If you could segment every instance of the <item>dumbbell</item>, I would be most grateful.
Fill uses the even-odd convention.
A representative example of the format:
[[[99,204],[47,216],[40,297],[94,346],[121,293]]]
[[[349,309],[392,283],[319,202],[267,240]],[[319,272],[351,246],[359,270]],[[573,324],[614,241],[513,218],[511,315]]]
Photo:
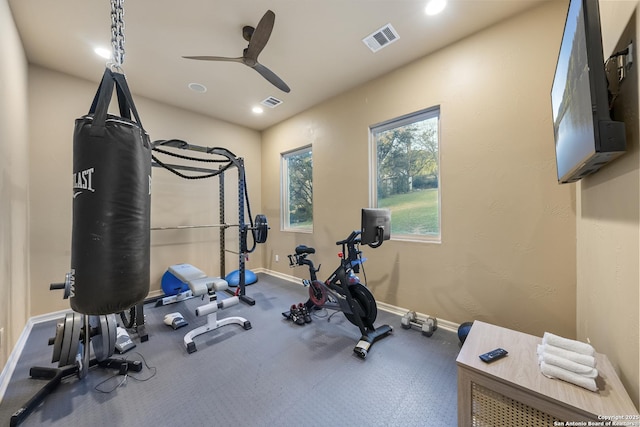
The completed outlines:
[[[409,311],[402,317],[401,322],[401,326],[405,329],[409,329],[412,327],[414,327],[421,330],[423,335],[430,337],[432,336],[434,331],[437,330],[437,319],[432,317],[428,317],[425,319],[420,319],[415,311]]]

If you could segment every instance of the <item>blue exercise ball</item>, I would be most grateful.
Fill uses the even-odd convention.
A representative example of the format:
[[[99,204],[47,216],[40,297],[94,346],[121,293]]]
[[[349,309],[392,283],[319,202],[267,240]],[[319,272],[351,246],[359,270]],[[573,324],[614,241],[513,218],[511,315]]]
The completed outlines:
[[[464,322],[459,326],[458,331],[458,336],[461,343],[463,345],[470,331],[473,324],[473,322]]]
[[[226,275],[225,279],[230,287],[237,287],[239,283],[240,277],[239,270],[235,270]],[[245,285],[250,285],[257,282],[257,275],[250,270],[245,270]]]

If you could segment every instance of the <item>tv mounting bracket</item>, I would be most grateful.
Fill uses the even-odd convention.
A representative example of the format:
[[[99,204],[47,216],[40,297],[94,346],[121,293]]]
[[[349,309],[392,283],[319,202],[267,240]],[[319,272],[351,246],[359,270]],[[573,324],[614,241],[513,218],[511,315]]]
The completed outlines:
[[[618,83],[620,83],[626,78],[628,70],[630,69],[633,63],[633,41],[630,41],[627,48],[613,54],[605,61],[605,65],[608,65],[609,62],[615,59],[618,79]]]

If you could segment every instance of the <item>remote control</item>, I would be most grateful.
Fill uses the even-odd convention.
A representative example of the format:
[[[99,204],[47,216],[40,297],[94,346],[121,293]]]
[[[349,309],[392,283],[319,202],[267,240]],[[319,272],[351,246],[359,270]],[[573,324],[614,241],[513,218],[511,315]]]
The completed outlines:
[[[493,350],[486,353],[480,355],[479,357],[482,361],[486,363],[490,363],[501,358],[506,356],[508,353],[507,351],[501,348],[498,348]]]

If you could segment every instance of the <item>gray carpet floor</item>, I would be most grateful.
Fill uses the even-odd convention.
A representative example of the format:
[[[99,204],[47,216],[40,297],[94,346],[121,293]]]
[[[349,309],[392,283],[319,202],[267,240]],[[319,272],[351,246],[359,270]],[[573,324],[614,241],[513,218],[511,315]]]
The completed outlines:
[[[460,348],[456,333],[439,328],[431,337],[425,337],[419,331],[402,329],[400,316],[379,310],[376,325],[387,323],[395,329],[391,335],[374,344],[365,361],[356,357],[352,350],[360,336],[359,330],[340,313],[328,318],[332,312],[320,311],[314,314],[312,323],[300,326],[285,319],[281,313],[293,304],[307,299],[307,288],[261,273],[258,283],[247,287],[247,295],[255,299],[255,306],[240,304],[218,312],[218,317],[239,316],[247,318],[253,327],[248,331],[237,325],[229,325],[195,338],[197,352],[188,354],[183,344],[183,336],[193,328],[206,324],[206,318],[195,317],[194,309],[203,303],[199,298],[159,307],[149,304],[144,307],[149,340],[142,343],[133,335],[137,347],[119,357],[143,361],[143,370],[123,378],[112,370],[94,367],[82,381],[75,376],[68,377],[22,424],[26,426],[270,426],[433,426],[444,427],[457,425],[457,381],[455,360]],[[9,425],[10,416],[35,394],[45,382],[29,378],[30,366],[58,366],[50,363],[53,349],[46,344],[55,334],[55,320],[34,325],[0,405],[0,425]],[[176,331],[163,324],[164,315],[176,311],[182,312],[189,325]]]

